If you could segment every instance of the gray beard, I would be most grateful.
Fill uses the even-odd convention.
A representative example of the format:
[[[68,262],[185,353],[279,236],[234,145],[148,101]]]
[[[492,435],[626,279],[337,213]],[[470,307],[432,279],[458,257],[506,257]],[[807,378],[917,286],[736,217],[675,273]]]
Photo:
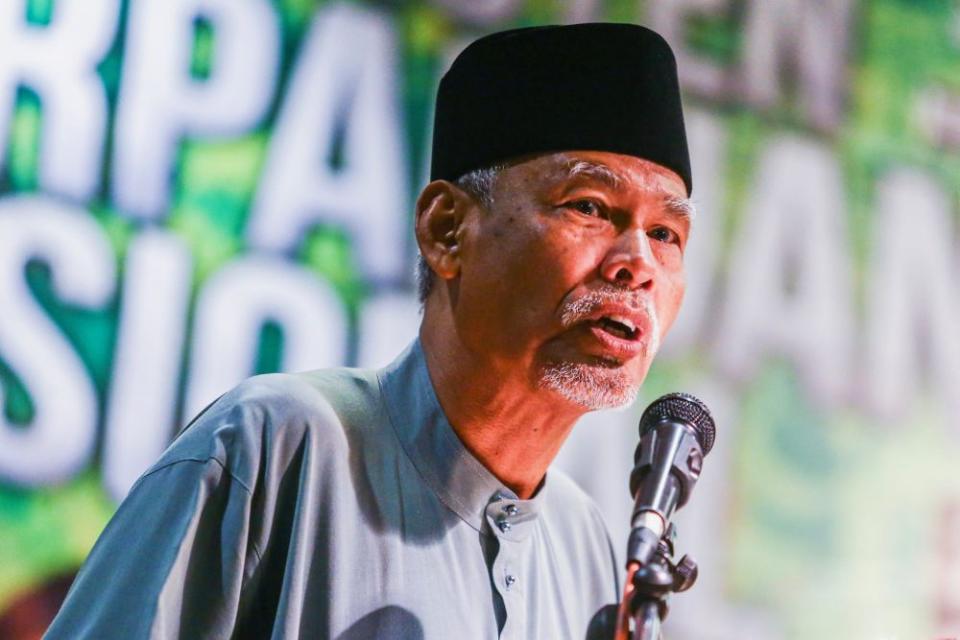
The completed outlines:
[[[556,362],[545,365],[540,373],[539,386],[557,393],[569,401],[591,411],[626,406],[635,401],[641,383],[631,383],[629,376],[621,369],[571,362]],[[561,322],[565,326],[571,326],[588,315],[602,303],[612,299],[623,299],[626,294],[622,290],[609,286],[592,292],[562,308]],[[658,351],[660,344],[660,326],[656,312],[649,300],[645,298],[641,302],[651,322],[650,333],[647,337],[643,357],[650,357]]]
[[[561,362],[548,364],[542,369],[539,382],[540,387],[557,393],[569,401],[590,411],[620,407],[631,404],[635,400],[640,386],[631,382],[629,377],[623,370],[608,368],[583,363]]]

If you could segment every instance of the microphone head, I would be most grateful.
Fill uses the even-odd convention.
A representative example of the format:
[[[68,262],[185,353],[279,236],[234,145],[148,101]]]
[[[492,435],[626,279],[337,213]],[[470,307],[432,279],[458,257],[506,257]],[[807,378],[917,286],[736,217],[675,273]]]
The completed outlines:
[[[693,429],[704,457],[711,451],[715,438],[715,424],[709,410],[704,403],[692,395],[680,392],[674,392],[662,396],[649,405],[640,419],[639,430],[641,438],[658,424],[667,420],[677,420],[686,423]]]

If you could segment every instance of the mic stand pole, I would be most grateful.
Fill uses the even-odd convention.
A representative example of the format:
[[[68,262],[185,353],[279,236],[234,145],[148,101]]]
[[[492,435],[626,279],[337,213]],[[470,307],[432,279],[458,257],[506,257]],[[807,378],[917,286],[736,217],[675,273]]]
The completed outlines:
[[[629,586],[625,604],[633,623],[633,632],[628,637],[632,640],[660,640],[661,621],[667,616],[669,610],[667,598],[670,593],[685,591],[693,585],[698,575],[697,564],[685,554],[676,565],[670,560],[674,550],[675,527],[671,524],[659,543],[650,560],[641,566],[634,563],[628,573]]]
[[[661,621],[665,618],[668,612],[667,595],[673,591],[675,582],[674,567],[669,562],[669,557],[672,553],[672,543],[662,538],[656,551],[650,561],[636,570],[632,577],[633,592],[630,598],[629,606],[634,622],[634,631],[633,640],[660,640]]]

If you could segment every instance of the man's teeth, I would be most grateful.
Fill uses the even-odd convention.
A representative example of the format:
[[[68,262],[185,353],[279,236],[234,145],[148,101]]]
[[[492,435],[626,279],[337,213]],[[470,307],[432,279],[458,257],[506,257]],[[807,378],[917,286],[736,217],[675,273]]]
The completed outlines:
[[[600,319],[601,326],[607,331],[622,338],[631,339],[636,335],[636,326],[629,319],[618,316],[605,316]]]
[[[607,318],[612,321],[624,325],[631,334],[637,329],[633,322],[626,318],[618,316],[608,316]]]

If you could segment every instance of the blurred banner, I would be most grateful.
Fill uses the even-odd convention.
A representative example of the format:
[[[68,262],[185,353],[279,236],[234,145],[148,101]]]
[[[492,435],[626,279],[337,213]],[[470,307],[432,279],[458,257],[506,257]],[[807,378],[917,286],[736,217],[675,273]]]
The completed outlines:
[[[191,416],[245,376],[268,371],[385,364],[414,336],[420,319],[413,286],[412,202],[426,179],[433,95],[441,72],[467,41],[512,26],[596,20],[637,22],[658,29],[676,47],[686,104],[699,214],[687,255],[690,288],[683,311],[634,408],[585,417],[558,461],[598,500],[622,552],[630,503],[627,486],[638,417],[645,404],[667,390],[686,390],[704,398],[716,413],[720,437],[691,503],[679,516],[679,548],[701,561],[701,583],[675,599],[667,630],[671,639],[929,639],[960,635],[960,244],[957,231],[960,184],[960,2],[945,0],[460,0],[349,2],[302,0],[0,0],[0,521],[0,637],[36,638],[118,501]]]

